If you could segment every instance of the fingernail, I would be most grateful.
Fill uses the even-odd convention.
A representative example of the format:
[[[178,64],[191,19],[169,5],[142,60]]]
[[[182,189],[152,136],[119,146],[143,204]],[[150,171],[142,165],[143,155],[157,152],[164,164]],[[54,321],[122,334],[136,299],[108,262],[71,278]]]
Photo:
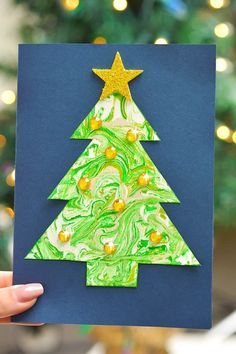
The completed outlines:
[[[44,290],[43,286],[39,283],[33,283],[31,284],[22,285],[18,286],[15,286],[15,288],[14,292],[18,302],[27,302],[32,300],[43,294]]]

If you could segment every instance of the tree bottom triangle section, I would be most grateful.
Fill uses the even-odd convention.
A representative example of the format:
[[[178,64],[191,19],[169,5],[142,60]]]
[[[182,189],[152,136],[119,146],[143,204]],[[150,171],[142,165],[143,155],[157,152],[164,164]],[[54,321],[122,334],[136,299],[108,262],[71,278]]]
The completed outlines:
[[[156,202],[154,197],[144,200],[132,199],[126,203],[125,208],[122,212],[115,211],[111,200],[89,203],[82,207],[79,200],[70,200],[63,210],[36,243],[25,258],[29,259],[56,260],[61,261],[66,260],[87,262],[87,286],[137,286],[138,263],[151,264],[182,265],[199,265],[198,261],[160,204]]]

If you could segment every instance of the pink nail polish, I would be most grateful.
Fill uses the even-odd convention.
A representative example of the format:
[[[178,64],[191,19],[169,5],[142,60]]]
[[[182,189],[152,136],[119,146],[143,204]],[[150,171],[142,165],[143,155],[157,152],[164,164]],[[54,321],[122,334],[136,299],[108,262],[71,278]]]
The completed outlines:
[[[42,295],[44,291],[43,286],[39,283],[33,283],[31,284],[30,284],[15,286],[14,292],[17,300],[19,302],[27,302],[37,298],[38,296]]]

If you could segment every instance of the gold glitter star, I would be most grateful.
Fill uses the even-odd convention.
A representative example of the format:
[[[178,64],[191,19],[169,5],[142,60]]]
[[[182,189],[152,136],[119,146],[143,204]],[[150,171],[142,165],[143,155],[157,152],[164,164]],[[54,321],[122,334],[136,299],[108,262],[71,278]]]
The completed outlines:
[[[127,70],[125,69],[119,52],[117,52],[114,59],[111,69],[92,69],[94,73],[102,79],[105,83],[102,93],[99,100],[102,100],[113,93],[118,92],[125,97],[130,100],[132,100],[131,94],[129,89],[128,82],[132,80],[143,72],[143,70]]]

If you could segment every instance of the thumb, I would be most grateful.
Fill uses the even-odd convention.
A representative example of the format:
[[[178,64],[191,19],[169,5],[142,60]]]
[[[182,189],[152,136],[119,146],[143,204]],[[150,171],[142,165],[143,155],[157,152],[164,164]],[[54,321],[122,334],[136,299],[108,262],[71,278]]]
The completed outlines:
[[[38,297],[43,294],[44,290],[42,285],[37,283],[30,284],[22,285],[17,285],[4,288],[0,289],[0,318],[3,318],[18,314],[25,311],[33,306],[37,300]]]

